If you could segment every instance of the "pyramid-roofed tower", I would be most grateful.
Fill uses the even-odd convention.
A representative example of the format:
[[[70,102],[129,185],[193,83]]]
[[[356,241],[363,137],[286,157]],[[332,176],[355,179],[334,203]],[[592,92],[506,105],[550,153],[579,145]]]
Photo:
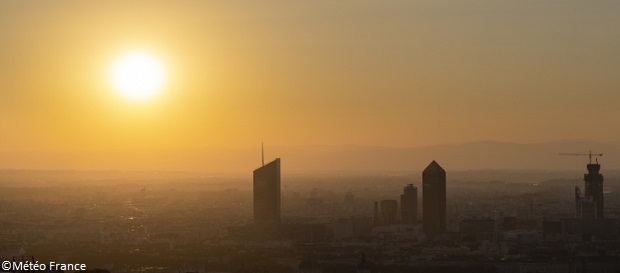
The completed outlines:
[[[438,235],[445,233],[446,229],[447,216],[446,211],[446,172],[434,159],[426,168],[423,172],[423,230],[428,238],[432,238]]]

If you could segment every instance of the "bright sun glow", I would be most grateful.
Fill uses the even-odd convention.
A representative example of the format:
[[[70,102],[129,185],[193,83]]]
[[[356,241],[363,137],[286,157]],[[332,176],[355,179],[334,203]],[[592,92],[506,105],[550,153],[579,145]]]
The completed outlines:
[[[145,100],[154,97],[162,88],[165,82],[165,70],[160,61],[151,55],[141,52],[134,52],[123,55],[119,58],[113,66],[111,70],[111,80],[114,87],[122,96],[132,100]]]

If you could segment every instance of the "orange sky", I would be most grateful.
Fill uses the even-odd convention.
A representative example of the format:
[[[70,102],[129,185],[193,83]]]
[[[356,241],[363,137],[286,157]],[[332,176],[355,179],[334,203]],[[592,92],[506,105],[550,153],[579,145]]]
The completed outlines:
[[[620,110],[620,34],[620,2],[616,1],[455,1],[312,1],[300,2],[174,1],[48,1],[44,2],[0,1],[0,168],[164,168],[170,158],[155,158],[151,155],[177,155],[180,159],[170,168],[180,170],[198,149],[243,148],[256,147],[261,140],[274,145],[347,144],[387,146],[420,146],[481,140],[496,140],[522,143],[582,138],[606,141],[620,140],[620,127],[616,126]],[[107,76],[114,59],[130,50],[145,50],[161,59],[169,73],[168,85],[156,99],[138,103],[125,100],[112,90]],[[126,156],[139,154],[140,164],[127,163]],[[201,168],[188,163],[188,169]]]

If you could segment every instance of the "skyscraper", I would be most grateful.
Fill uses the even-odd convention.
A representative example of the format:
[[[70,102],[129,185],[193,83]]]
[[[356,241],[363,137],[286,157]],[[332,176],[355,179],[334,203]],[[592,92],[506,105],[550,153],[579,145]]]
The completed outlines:
[[[600,219],[604,218],[603,180],[604,181],[603,175],[599,173],[600,169],[600,164],[597,163],[593,164],[587,164],[588,173],[584,174],[585,188],[584,195],[582,198],[578,186],[575,191],[576,204],[576,214],[577,218],[585,218]]]
[[[418,193],[417,188],[412,183],[404,187],[404,192],[401,196],[401,215],[402,223],[408,225],[415,225],[417,222],[417,217],[418,199],[417,195]]]
[[[381,224],[385,226],[396,225],[398,206],[398,202],[395,200],[383,200],[381,201],[380,216],[381,220]]]
[[[446,172],[436,161],[432,161],[423,172],[423,230],[427,237],[431,238],[446,232]]]
[[[276,225],[280,224],[281,202],[280,189],[281,185],[280,166],[280,159],[276,158],[275,160],[253,171],[253,199],[254,223],[258,225]]]
[[[383,200],[380,202],[374,201],[374,226],[384,226],[395,225],[397,221],[398,204],[397,200]]]

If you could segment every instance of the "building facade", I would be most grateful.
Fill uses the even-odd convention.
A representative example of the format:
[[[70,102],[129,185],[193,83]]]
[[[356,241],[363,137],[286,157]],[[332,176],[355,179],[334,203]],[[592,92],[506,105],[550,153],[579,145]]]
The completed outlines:
[[[417,188],[412,184],[410,184],[406,186],[405,185],[403,194],[401,196],[401,216],[402,224],[411,225],[415,225],[417,222],[418,200],[418,192]]]
[[[446,229],[446,172],[436,161],[432,161],[423,172],[423,230],[428,238],[432,238],[438,235],[445,233]]]
[[[276,158],[275,160],[253,171],[253,201],[254,223],[258,225],[279,225],[281,221],[281,186],[280,163],[280,159]]]
[[[597,219],[604,219],[604,207],[603,184],[604,179],[602,174],[600,174],[601,165],[597,163],[593,164],[591,163],[587,165],[588,174],[584,174],[585,190],[582,197],[579,187],[575,187],[576,218]]]

